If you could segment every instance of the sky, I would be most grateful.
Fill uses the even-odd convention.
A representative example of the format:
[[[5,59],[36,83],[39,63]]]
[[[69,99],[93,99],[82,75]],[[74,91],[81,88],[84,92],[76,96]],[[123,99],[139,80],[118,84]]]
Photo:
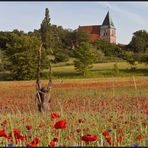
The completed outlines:
[[[60,2],[51,1],[53,2],[41,1],[27,2],[23,1],[13,2],[0,2],[0,31],[11,31],[15,29],[21,30],[25,32],[33,31],[35,29],[39,29],[45,14],[45,8],[48,8],[51,20],[51,24],[55,24],[56,25],[61,26],[66,29],[77,29],[80,24],[80,26],[91,25],[101,25],[109,9],[109,11],[111,16],[114,24],[116,28],[117,43],[126,44],[130,42],[134,32],[139,30],[144,29],[148,32],[148,16],[147,18],[148,10],[148,2],[131,2],[125,1],[127,2],[115,1],[96,1],[78,2],[58,1]]]

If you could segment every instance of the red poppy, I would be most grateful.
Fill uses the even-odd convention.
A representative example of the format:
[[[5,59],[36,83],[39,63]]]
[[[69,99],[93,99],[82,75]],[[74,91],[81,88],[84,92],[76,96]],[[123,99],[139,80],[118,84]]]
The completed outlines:
[[[142,135],[138,135],[136,139],[139,141],[143,140],[142,139]]]
[[[61,120],[55,123],[54,127],[57,129],[65,129],[66,127],[66,120],[64,119],[62,120]]]
[[[32,126],[28,125],[26,127],[27,131],[28,130],[32,129]]]
[[[35,137],[32,142],[32,144],[37,144],[35,145],[39,144],[40,140],[38,137]]]
[[[111,145],[115,144],[114,143],[111,139],[111,137],[106,137],[106,141]]]
[[[123,131],[124,130],[120,129],[116,132],[123,133]]]
[[[81,131],[81,129],[77,129],[77,132],[80,133]]]
[[[13,131],[15,135],[20,134],[18,128],[15,128]]]
[[[1,124],[1,126],[6,126],[7,122],[5,119]]]
[[[56,146],[56,142],[54,140],[50,140],[52,141],[50,142],[49,147],[52,146],[50,147],[55,147]]]
[[[58,138],[53,138],[53,141],[57,142],[58,140]]]
[[[54,112],[51,114],[51,118],[54,119],[60,116],[60,115]]]
[[[24,136],[22,136],[17,128],[13,130],[15,138],[19,140],[24,141]],[[10,132],[10,134],[11,134],[11,133]]]
[[[86,142],[95,141],[97,140],[97,136],[93,135],[90,135],[89,134],[82,136],[81,139],[82,140]]]
[[[0,131],[0,137],[5,137],[6,139],[7,136],[6,131],[4,129]]]
[[[109,131],[107,130],[106,129],[103,133],[104,137],[105,136],[109,135]]]
[[[27,144],[27,147],[37,147],[37,145],[35,144],[30,143],[32,144]]]
[[[117,141],[122,142],[123,138],[122,136],[118,136],[117,139]]]
[[[79,119],[78,121],[79,123],[83,123],[85,121],[83,119]]]
[[[67,136],[66,138],[67,140],[71,140],[73,138],[71,136]]]

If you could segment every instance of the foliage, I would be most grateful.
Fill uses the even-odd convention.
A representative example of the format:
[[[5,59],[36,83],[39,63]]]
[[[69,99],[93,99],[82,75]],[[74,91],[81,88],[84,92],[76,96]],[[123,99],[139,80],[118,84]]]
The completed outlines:
[[[64,53],[63,50],[56,50],[56,52],[54,54],[55,57],[54,61],[55,63],[62,62],[66,62],[70,59],[69,58],[68,54]]]
[[[117,62],[115,63],[114,63],[113,67],[114,65],[113,70],[115,75],[118,75],[119,74],[119,70]]]
[[[122,55],[122,51],[123,53],[122,49],[117,46],[117,45],[104,40],[99,40],[94,43],[93,44],[96,49],[101,50],[104,54],[106,56],[114,56],[121,57]]]
[[[140,62],[142,62],[146,64],[147,66],[148,62],[148,54],[144,54],[140,56]]]
[[[45,10],[45,17],[42,22],[41,25],[40,31],[41,37],[42,42],[44,47],[46,48],[44,49],[50,48],[51,44],[51,26],[50,22],[49,11],[47,7]]]
[[[8,63],[9,62],[5,54],[5,52],[0,49],[0,71],[5,71],[6,67],[6,66]]]
[[[9,59],[10,63],[7,65],[7,69],[11,71],[13,78],[13,79],[18,80],[26,80],[33,79],[35,78],[36,66],[37,61],[36,60],[37,56],[37,51],[39,47],[40,43],[40,41],[35,37],[21,36],[20,39],[17,35],[17,41],[14,37],[14,40],[9,44],[7,44],[7,51],[11,51],[6,53],[9,55]],[[11,55],[9,54],[11,53]]]
[[[145,52],[148,47],[148,34],[146,30],[140,30],[135,32],[134,31],[133,36],[131,42],[129,43],[129,47],[133,52],[138,53],[145,53]]]
[[[89,68],[91,68],[93,63],[94,63],[95,59],[95,56],[93,50],[94,50],[91,44],[87,43],[88,42],[84,42],[80,44],[79,48],[76,48],[74,52],[74,53],[76,60],[74,62],[75,69],[80,72],[85,76]]]
[[[134,69],[132,70],[136,69],[136,64],[137,66],[138,60],[139,58],[137,54],[132,52],[133,51],[127,51],[126,53],[125,51],[124,59],[131,65],[131,69]]]

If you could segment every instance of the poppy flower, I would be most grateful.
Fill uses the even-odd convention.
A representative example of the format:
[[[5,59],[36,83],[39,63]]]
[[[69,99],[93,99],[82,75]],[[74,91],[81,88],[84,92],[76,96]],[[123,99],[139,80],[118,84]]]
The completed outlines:
[[[38,137],[35,137],[32,142],[32,144],[37,144],[35,145],[39,144],[40,140]]]
[[[79,123],[83,123],[85,121],[83,119],[79,119],[78,121]]]
[[[75,130],[79,133],[81,132],[81,129],[79,129]]]
[[[56,142],[54,140],[50,140],[52,141],[50,142],[49,147],[52,146],[50,147],[55,147],[56,146]]]
[[[103,136],[105,136],[109,135],[109,131],[107,130],[106,129],[103,133]]]
[[[82,136],[81,139],[82,140],[86,142],[95,141],[97,140],[97,136],[93,135],[90,135],[89,134]]]
[[[7,121],[5,119],[1,124],[1,126],[5,126],[7,123]]]
[[[5,137],[6,139],[7,136],[6,131],[4,129],[0,131],[0,137]]]
[[[54,112],[51,114],[51,118],[54,119],[60,116],[60,115]]]
[[[16,127],[13,131],[14,133],[14,135],[20,135],[19,131]]]
[[[71,140],[73,138],[71,136],[67,136],[66,138],[67,140]]]
[[[123,133],[123,131],[124,130],[120,129],[116,131],[119,133]]]
[[[111,145],[113,145],[114,144],[112,140],[111,141],[111,137],[106,137],[106,141]]]
[[[142,139],[142,135],[138,135],[136,139],[139,141],[143,140]]]
[[[26,147],[37,147],[37,145],[35,144],[30,143],[26,145],[28,146]]]
[[[66,127],[66,120],[64,119],[62,120],[61,120],[55,123],[54,127],[57,129],[65,129]]]
[[[27,130],[31,130],[32,128],[32,126],[28,125],[26,127]]]
[[[56,142],[59,140],[57,138],[53,138],[50,143],[49,146],[49,147],[52,146],[50,147],[55,147],[56,146]]]
[[[117,139],[117,141],[122,142],[123,138],[122,136],[118,136]]]

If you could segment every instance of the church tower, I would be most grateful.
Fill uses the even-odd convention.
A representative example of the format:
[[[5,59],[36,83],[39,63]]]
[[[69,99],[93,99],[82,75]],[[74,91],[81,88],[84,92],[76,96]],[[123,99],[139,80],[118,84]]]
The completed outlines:
[[[109,12],[109,10],[101,26],[100,27],[100,37],[101,39],[109,41],[111,43],[116,43],[116,29],[114,25],[110,15]]]

